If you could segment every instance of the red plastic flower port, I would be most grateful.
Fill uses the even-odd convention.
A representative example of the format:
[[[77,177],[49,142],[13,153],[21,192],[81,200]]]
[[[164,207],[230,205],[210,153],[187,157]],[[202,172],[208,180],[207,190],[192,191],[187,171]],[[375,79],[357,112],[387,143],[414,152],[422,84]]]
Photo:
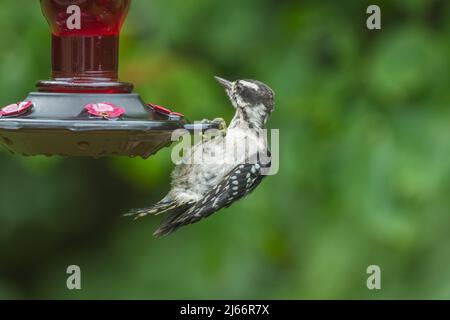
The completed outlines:
[[[155,112],[166,115],[169,115],[177,117],[184,117],[184,115],[180,113],[176,112],[174,112],[171,110],[165,107],[158,105],[149,103],[148,106],[152,108]]]
[[[118,118],[124,114],[125,113],[125,109],[118,107],[111,103],[106,102],[102,102],[104,103],[89,104],[85,106],[85,108],[89,114],[97,117],[101,117],[107,119],[111,119]]]
[[[150,106],[154,111],[162,114],[166,114],[167,115],[172,113],[172,111],[170,109],[163,107],[159,105],[149,103],[148,106]]]
[[[27,112],[33,105],[31,101],[24,101],[22,102],[21,102],[9,105],[0,109],[0,117],[2,116],[6,116],[21,115]]]

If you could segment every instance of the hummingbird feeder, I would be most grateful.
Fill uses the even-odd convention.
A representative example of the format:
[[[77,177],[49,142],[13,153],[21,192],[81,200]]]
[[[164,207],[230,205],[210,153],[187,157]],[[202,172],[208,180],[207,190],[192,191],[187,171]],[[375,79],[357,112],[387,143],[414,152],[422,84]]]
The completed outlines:
[[[133,84],[118,81],[118,68],[119,34],[128,12],[132,0],[40,0],[42,11],[50,26],[52,37],[52,80],[42,80],[37,83],[37,92],[30,93],[24,101],[6,106],[0,109],[0,143],[12,152],[24,155],[48,155],[101,157],[106,156],[140,156],[145,158],[150,156],[171,143],[172,132],[177,129],[194,129],[193,125],[187,123],[183,115],[160,106],[144,103],[138,94],[133,93]],[[216,125],[203,123],[195,129],[205,130]]]

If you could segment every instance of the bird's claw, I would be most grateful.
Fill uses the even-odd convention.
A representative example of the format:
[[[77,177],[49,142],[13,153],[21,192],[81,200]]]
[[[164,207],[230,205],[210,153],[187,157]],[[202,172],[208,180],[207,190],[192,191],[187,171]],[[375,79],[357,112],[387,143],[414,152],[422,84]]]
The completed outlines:
[[[216,124],[218,124],[219,128],[219,130],[225,130],[227,129],[227,125],[225,120],[222,118],[215,118],[212,122]]]
[[[204,119],[200,122],[203,124],[217,124],[220,131],[225,130],[226,130],[227,126],[226,121],[222,118],[216,118],[212,120],[206,119]]]

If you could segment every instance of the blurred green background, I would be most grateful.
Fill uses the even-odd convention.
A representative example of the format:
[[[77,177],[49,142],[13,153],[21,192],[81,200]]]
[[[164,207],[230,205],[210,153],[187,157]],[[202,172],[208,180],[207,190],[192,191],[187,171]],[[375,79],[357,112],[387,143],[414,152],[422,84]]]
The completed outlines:
[[[137,299],[150,298],[223,299],[450,298],[450,65],[450,1],[379,1],[382,11],[382,31],[366,30],[366,8],[373,1],[299,1],[252,0],[234,1],[185,0],[134,0],[121,37],[121,79],[133,82],[145,100],[174,108],[192,119],[223,117],[229,120],[233,111],[221,87],[212,79],[215,74],[231,79],[254,78],[268,83],[277,93],[276,108],[268,127],[281,129],[281,161],[279,174],[268,178],[250,197],[200,223],[183,229],[169,237],[155,240],[151,235],[161,218],[148,218],[135,222],[120,216],[130,208],[151,205],[169,190],[170,148],[147,160],[120,158],[97,160],[69,158],[25,158],[0,151],[0,298],[89,298]],[[50,35],[37,0],[2,1],[0,8],[0,106],[23,99],[38,79],[50,78]],[[73,263],[82,268],[82,291],[66,290],[66,268]],[[366,268],[374,263],[382,268],[382,291],[368,291]]]

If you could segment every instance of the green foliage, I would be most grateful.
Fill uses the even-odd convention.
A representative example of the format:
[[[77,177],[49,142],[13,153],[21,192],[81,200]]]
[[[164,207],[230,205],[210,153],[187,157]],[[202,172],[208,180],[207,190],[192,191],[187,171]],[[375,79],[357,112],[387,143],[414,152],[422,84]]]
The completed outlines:
[[[323,298],[450,298],[450,232],[450,164],[448,157],[450,150],[450,64],[450,4],[446,1],[391,1],[382,5],[382,31],[368,31],[365,27],[367,1],[266,1],[155,0],[134,2],[125,26],[121,46],[121,79],[133,82],[145,100],[172,107],[193,119],[231,117],[233,110],[213,76],[260,79],[273,87],[277,94],[276,110],[268,126],[281,129],[281,173],[266,180],[249,198],[197,225],[182,229],[171,237],[155,240],[151,235],[160,218],[149,218],[136,222],[120,217],[129,208],[151,205],[169,190],[170,150],[166,149],[148,160],[116,158],[105,159],[23,158],[0,151],[0,298],[9,298]],[[0,106],[22,99],[38,79],[48,79],[50,44],[47,26],[36,0],[3,1],[0,13]],[[74,293],[65,289],[66,267],[71,264],[81,265],[83,291]],[[382,267],[382,291],[367,291],[365,269],[373,263]]]

